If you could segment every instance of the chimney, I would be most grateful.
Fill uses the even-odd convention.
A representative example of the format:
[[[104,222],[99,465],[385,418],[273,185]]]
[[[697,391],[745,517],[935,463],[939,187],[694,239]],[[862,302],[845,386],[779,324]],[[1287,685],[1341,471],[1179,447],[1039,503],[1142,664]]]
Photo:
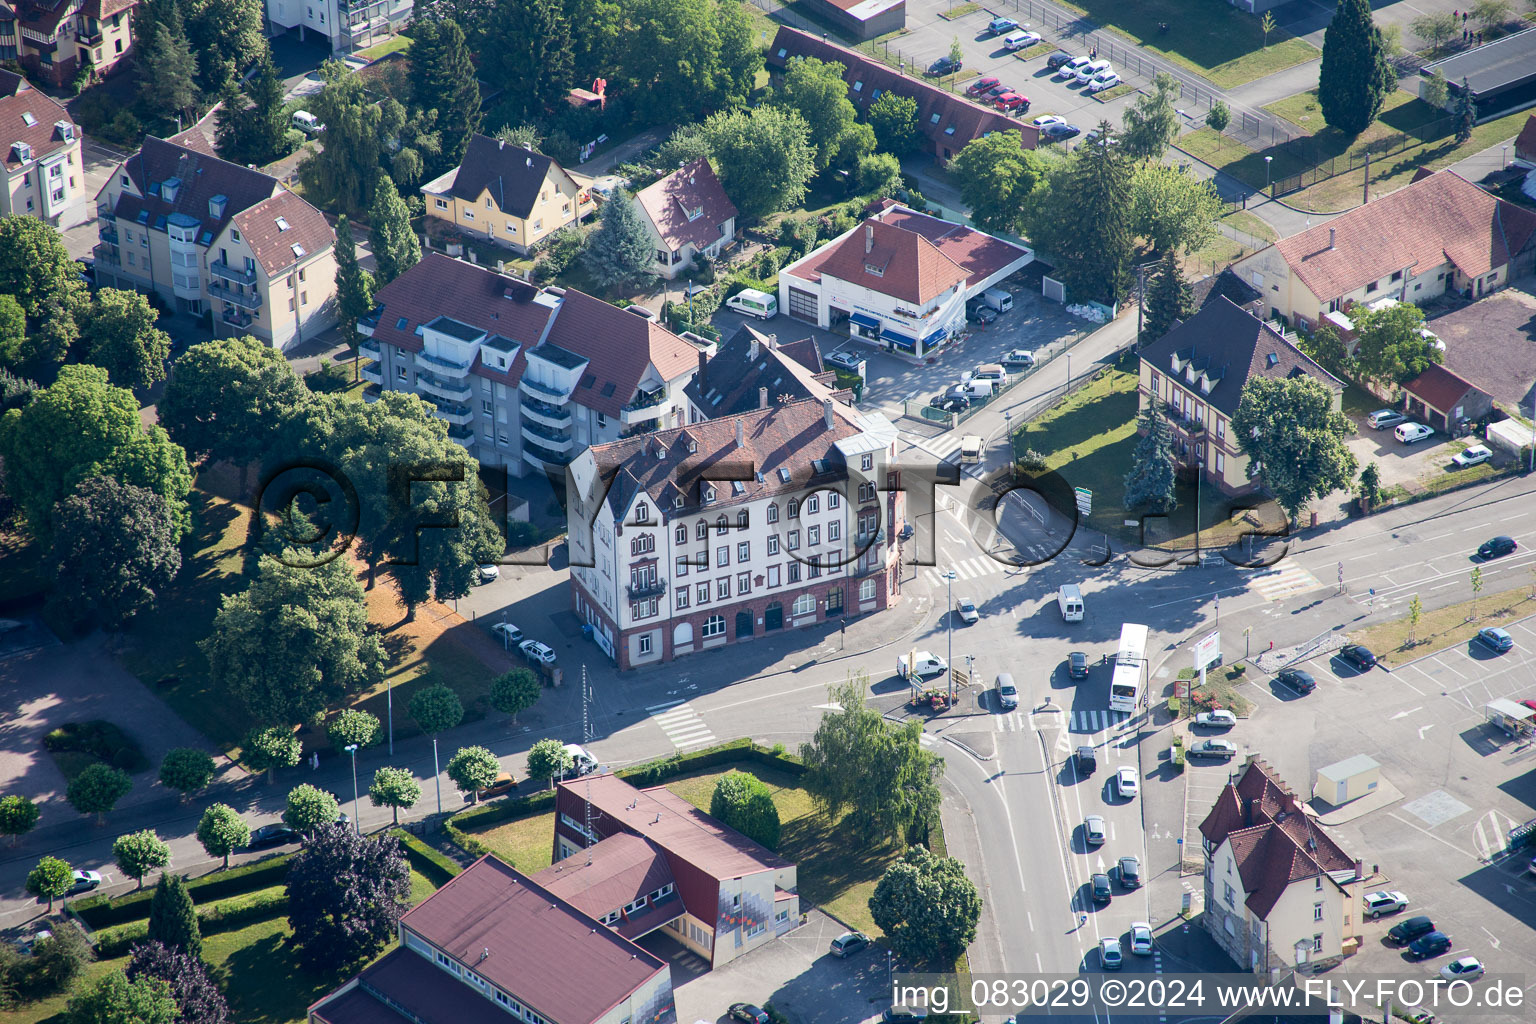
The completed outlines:
[[[830,399],[823,399],[824,415],[824,421],[825,429],[830,430],[834,428],[834,402]]]
[[[1335,248],[1336,232],[1335,228],[1329,227],[1329,243],[1328,248],[1330,251]]]
[[[872,250],[873,240],[873,230],[872,225],[866,223],[865,252],[867,256]]]
[[[1354,863],[1354,876],[1357,881],[1364,880],[1365,876],[1363,860],[1356,859]]]
[[[759,402],[758,409],[763,410],[768,408],[768,398],[769,392],[767,387],[759,387]]]
[[[755,333],[751,339],[749,346],[749,361],[755,361],[759,352],[759,343]]]
[[[707,356],[704,350],[700,349],[698,352],[698,367],[697,376],[699,384],[699,391],[702,397],[707,391]]]
[[[736,444],[737,448],[744,447],[744,423],[739,417],[736,421]]]
[[[778,347],[776,334],[769,334],[767,337],[769,350],[777,350]]]
[[[1251,799],[1246,804],[1245,826],[1251,826],[1256,823],[1258,816],[1258,809],[1260,802],[1258,799]]]

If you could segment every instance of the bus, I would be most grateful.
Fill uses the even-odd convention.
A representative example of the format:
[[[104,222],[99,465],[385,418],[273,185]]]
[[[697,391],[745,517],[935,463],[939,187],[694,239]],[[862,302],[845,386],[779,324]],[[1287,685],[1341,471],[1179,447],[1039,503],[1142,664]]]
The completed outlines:
[[[1109,704],[1110,710],[1134,713],[1139,710],[1145,689],[1147,661],[1146,652],[1148,629],[1146,625],[1127,623],[1123,625],[1112,677]]]

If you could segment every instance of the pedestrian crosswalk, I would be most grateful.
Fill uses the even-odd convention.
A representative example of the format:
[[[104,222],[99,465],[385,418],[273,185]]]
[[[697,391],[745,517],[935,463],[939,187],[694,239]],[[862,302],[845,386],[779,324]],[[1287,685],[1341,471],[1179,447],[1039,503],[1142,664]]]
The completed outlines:
[[[676,749],[680,750],[714,743],[716,738],[700,716],[684,701],[672,701],[645,708],[647,713],[661,728]]]
[[[1289,562],[1283,567],[1269,569],[1255,574],[1249,578],[1249,586],[1269,601],[1277,601],[1320,588],[1325,585],[1307,570],[1294,562]]]
[[[937,744],[937,738],[926,732],[920,733],[920,744],[925,747],[931,747]]]
[[[955,571],[956,580],[972,580],[1001,573],[1016,567],[987,556],[976,556],[967,559],[949,562],[943,567],[928,567],[924,569],[924,576],[931,585],[942,587],[946,582],[943,573],[946,569]]]
[[[1128,721],[1131,716],[1129,712],[1102,710],[1080,710],[1071,712],[1070,732],[1079,733],[1096,733]]]
[[[1015,711],[994,716],[994,724],[997,732],[1012,732],[1027,731],[1030,727],[1023,713]]]

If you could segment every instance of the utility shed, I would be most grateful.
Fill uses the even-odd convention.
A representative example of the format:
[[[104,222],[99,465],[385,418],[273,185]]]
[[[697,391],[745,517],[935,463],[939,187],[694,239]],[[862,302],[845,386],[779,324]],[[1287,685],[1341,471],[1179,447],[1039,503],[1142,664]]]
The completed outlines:
[[[1314,798],[1338,806],[1376,790],[1380,783],[1380,764],[1368,755],[1359,754],[1323,768],[1318,771],[1314,787]]]
[[[1536,731],[1536,710],[1527,707],[1505,698],[1496,698],[1485,705],[1485,717],[1488,722],[1496,726],[1514,738],[1530,738]]]

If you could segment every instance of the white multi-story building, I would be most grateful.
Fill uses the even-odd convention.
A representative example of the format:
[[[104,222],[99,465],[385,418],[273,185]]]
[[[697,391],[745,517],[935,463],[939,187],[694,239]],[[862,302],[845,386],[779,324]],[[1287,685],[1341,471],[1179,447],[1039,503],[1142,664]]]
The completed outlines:
[[[37,217],[63,230],[84,222],[89,214],[81,149],[81,135],[63,105],[31,86],[24,77],[0,68],[0,146],[6,147],[0,157],[0,215],[25,215]]]
[[[327,37],[334,53],[347,53],[370,46],[397,33],[410,19],[413,9],[413,0],[266,0],[267,17],[274,35],[283,30],[298,29],[301,41],[312,33]]]
[[[881,414],[858,412],[829,398],[777,403],[762,391],[758,409],[590,448],[572,462],[566,481],[573,609],[620,668],[663,661],[763,634],[880,611],[900,598],[901,578],[897,525],[906,514],[896,453],[897,429]]]

